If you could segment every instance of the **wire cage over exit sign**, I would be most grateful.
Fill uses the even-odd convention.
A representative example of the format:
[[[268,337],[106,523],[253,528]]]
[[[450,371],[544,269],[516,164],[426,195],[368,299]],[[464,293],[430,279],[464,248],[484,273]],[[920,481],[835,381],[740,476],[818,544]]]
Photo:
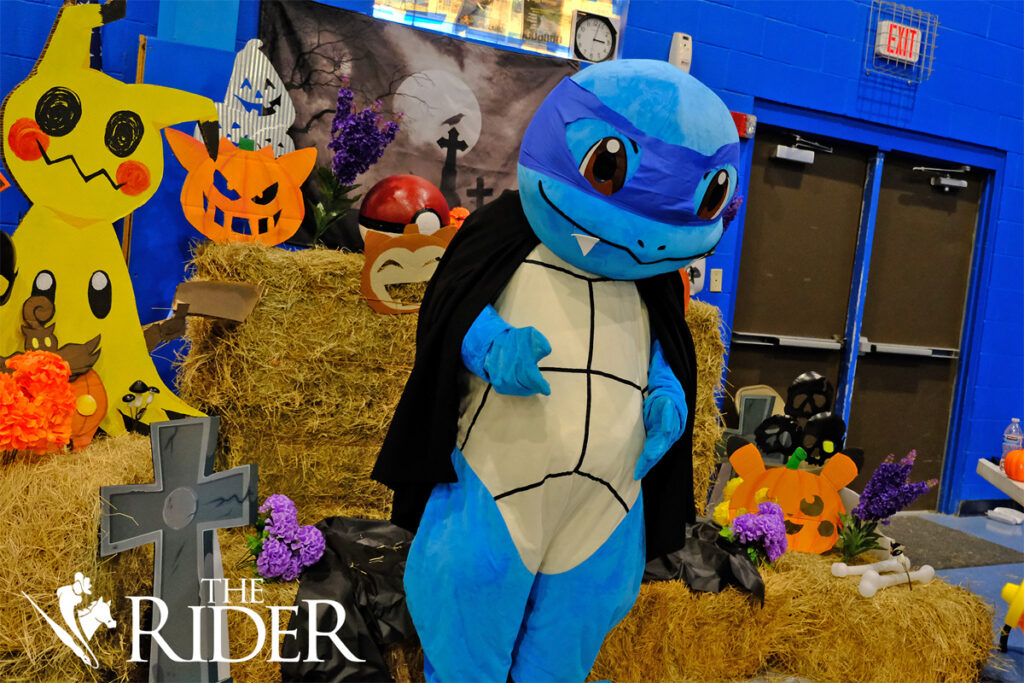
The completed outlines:
[[[873,0],[865,48],[865,72],[893,78],[912,84],[919,83],[929,78],[933,70],[934,54],[939,21],[936,15],[899,4],[882,0]]]

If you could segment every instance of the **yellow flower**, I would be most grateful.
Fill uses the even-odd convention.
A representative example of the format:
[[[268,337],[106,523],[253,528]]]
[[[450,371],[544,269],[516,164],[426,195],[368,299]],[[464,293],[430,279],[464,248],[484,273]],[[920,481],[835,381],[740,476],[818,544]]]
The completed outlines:
[[[730,522],[729,505],[729,501],[725,500],[716,506],[713,515],[713,521],[723,527],[727,526]]]
[[[724,500],[727,501],[731,498],[735,491],[743,482],[742,478],[736,477],[727,482],[724,492]]]
[[[767,487],[758,490],[755,494],[755,502],[758,504],[765,502],[769,500],[768,495],[768,491]]]

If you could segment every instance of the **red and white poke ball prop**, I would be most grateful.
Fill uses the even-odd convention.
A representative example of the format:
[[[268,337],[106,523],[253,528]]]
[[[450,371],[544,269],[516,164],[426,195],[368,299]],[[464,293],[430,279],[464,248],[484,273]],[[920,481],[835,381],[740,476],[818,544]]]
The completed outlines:
[[[429,235],[450,224],[450,211],[446,200],[438,188],[428,181],[415,175],[403,174],[390,176],[376,183],[364,197],[360,209],[360,231],[364,239],[368,230],[399,234],[403,234],[407,225],[416,223],[419,234]]]

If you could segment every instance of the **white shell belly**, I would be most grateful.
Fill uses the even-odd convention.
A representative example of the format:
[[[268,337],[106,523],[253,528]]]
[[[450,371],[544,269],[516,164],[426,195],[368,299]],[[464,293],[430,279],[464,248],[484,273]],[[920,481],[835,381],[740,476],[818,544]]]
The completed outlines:
[[[647,314],[633,282],[608,280],[571,267],[540,244],[517,270],[494,306],[502,317],[514,327],[534,326],[550,341],[553,352],[538,363],[551,388],[550,396],[517,397],[498,394],[489,384],[467,371],[468,390],[462,401],[458,444],[471,467],[494,497],[525,565],[533,572],[558,573],[577,567],[604,543],[638,498],[641,484],[632,475],[645,439],[642,410],[649,361],[650,335]]]

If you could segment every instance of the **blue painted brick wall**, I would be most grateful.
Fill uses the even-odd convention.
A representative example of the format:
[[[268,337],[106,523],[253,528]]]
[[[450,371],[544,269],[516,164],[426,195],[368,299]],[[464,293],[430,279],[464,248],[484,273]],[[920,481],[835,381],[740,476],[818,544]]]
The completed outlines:
[[[1024,275],[1022,157],[1024,143],[1024,3],[977,0],[961,1],[918,0],[913,7],[937,14],[940,21],[933,78],[913,88],[888,88],[863,75],[864,48],[870,5],[864,0],[769,1],[739,0],[631,0],[623,42],[623,57],[667,58],[671,33],[681,30],[694,36],[693,74],[718,92],[733,110],[752,112],[757,98],[892,127],[896,131],[917,131],[959,143],[983,146],[1005,153],[1005,165],[996,178],[998,202],[985,241],[976,247],[982,251],[986,274],[970,341],[971,354],[962,362],[971,364],[974,381],[966,390],[965,411],[958,436],[953,500],[995,497],[998,493],[974,474],[973,462],[996,451],[1003,427],[1014,416],[1024,417]],[[28,73],[49,31],[60,0],[0,0],[0,95],[8,91]],[[154,0],[129,0],[128,18],[103,29],[105,70],[127,80],[134,78],[137,34],[155,35],[159,4]],[[738,246],[736,229],[727,234],[708,266],[726,268],[725,292],[705,297],[722,308],[727,324],[732,319],[735,273],[731,272]],[[26,206],[16,189],[0,194],[0,228],[10,232]],[[258,0],[241,0],[236,42],[239,49],[257,30]],[[333,4],[369,13],[371,0],[334,0]]]
[[[1021,152],[1024,141],[1024,3],[917,1],[912,7],[937,14],[940,21],[933,78],[913,88],[887,88],[863,74],[864,47],[871,5],[862,1],[772,2],[684,2],[632,0],[623,42],[624,57],[668,58],[651,47],[654,35],[682,31],[693,35],[694,51],[691,73],[720,93],[733,109],[741,97],[765,99],[893,127],[986,147],[1006,153],[1005,169],[995,179],[1000,199],[984,243],[980,244],[989,279],[982,284],[970,354],[963,362],[972,364],[974,381],[966,390],[966,400],[951,479],[944,484],[953,487],[950,508],[963,499],[1000,497],[997,491],[973,473],[976,460],[996,453],[1003,428],[1013,416],[1024,417],[1024,250],[1021,235],[1024,229]],[[735,273],[729,273],[737,247],[736,232],[728,234],[707,266],[726,268],[726,292],[703,296],[721,307],[728,324],[733,312]]]

